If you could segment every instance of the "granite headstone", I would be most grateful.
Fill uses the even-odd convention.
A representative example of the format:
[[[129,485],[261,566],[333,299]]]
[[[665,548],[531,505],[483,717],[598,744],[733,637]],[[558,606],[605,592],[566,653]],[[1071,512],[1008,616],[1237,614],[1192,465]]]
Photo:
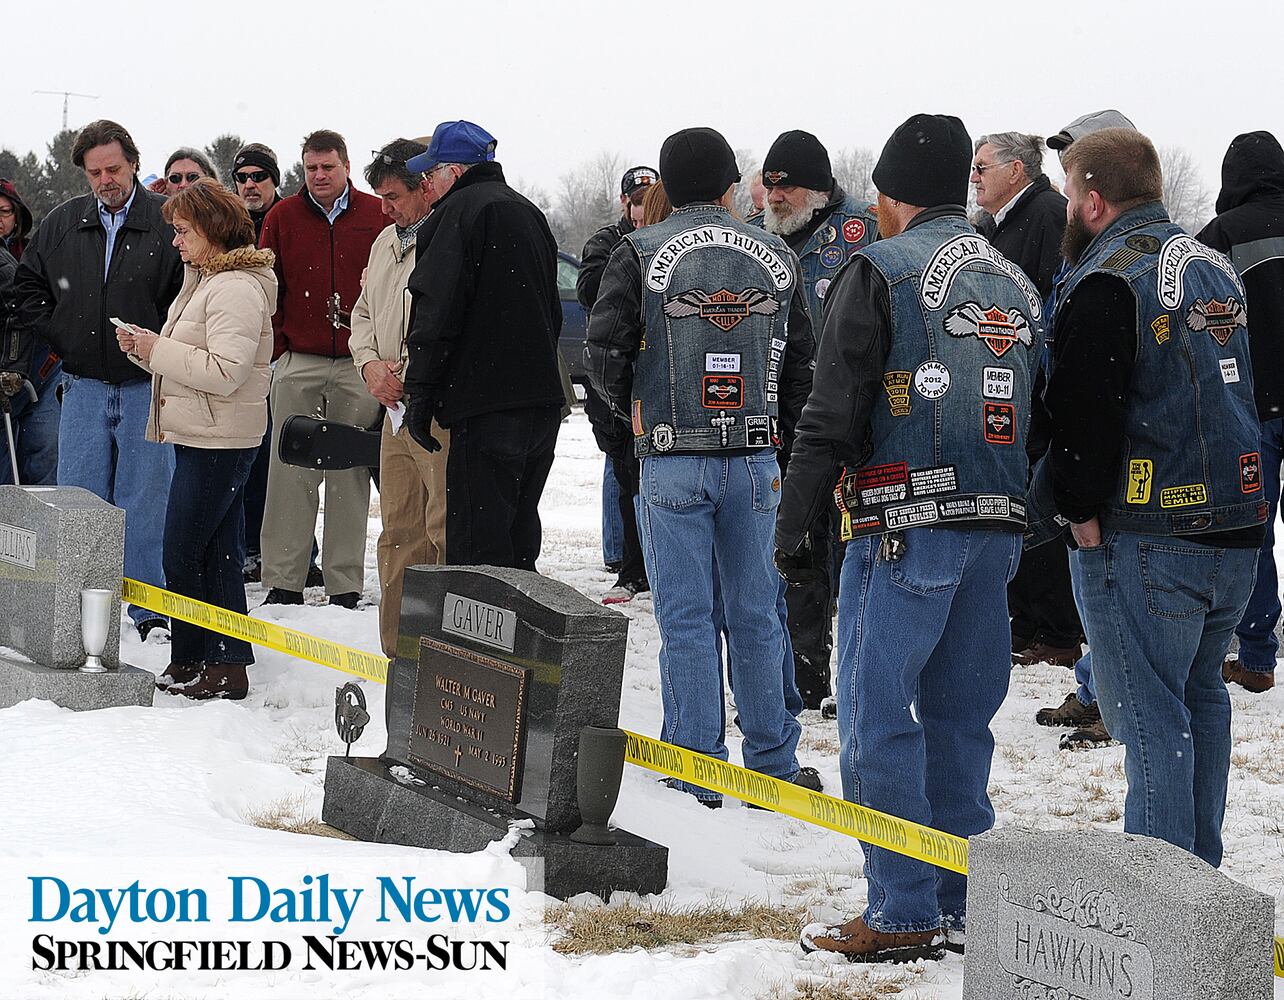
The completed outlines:
[[[22,656],[0,655],[0,708],[31,698],[43,698],[72,709],[88,709],[128,704],[151,705],[155,678],[148,672],[119,663],[120,615],[111,614],[107,643],[100,659],[109,671],[97,675],[78,672],[87,656],[82,642],[80,596],[83,589],[121,590],[124,546],[124,512],[85,490],[73,487],[20,487],[4,484],[0,489],[0,643]]]
[[[1271,1000],[1273,993],[1271,954],[1275,904],[1270,897],[1241,885],[1189,853],[1155,838],[1100,831],[1035,832],[1003,828],[970,839],[963,1000]]]
[[[381,758],[329,759],[323,815],[326,822],[362,839],[471,852],[506,834],[510,822],[530,820],[534,830],[515,847],[513,857],[543,857],[546,892],[560,897],[588,890],[605,895],[615,888],[643,892],[660,892],[667,878],[667,849],[619,830],[615,846],[574,844],[569,836],[580,824],[577,796],[577,757],[580,732],[587,726],[614,727],[618,722],[628,619],[560,583],[534,573],[494,567],[414,567],[405,573],[397,655],[389,669],[386,703],[388,742]]]

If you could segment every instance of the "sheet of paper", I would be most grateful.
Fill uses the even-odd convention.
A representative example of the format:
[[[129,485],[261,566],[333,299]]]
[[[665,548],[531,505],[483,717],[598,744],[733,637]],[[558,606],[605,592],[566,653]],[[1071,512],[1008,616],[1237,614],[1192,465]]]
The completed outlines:
[[[405,415],[405,407],[403,403],[399,401],[392,406],[387,408],[393,434],[397,435],[400,431]]]

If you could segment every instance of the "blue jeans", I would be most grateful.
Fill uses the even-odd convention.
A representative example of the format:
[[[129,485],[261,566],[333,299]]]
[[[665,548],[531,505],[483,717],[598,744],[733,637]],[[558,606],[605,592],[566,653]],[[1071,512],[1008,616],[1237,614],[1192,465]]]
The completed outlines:
[[[12,418],[19,478],[22,485],[53,485],[57,483],[59,425],[61,412],[56,390],[62,378],[60,362],[46,381],[36,387],[39,393],[38,402],[32,405],[24,392],[12,398]],[[0,484],[12,483],[12,472],[6,435],[0,429]]]
[[[620,563],[623,557],[623,537],[624,531],[622,515],[620,508],[620,486],[613,469],[611,458],[606,456],[601,489],[602,509],[602,543],[603,563],[608,564]]]
[[[742,752],[745,767],[788,780],[800,770],[795,753],[802,726],[786,711],[780,675],[787,644],[777,608],[779,578],[771,560],[776,511],[779,504],[779,469],[773,452],[765,451],[745,457],[697,456],[652,456],[641,462],[642,542],[661,640],[660,667],[664,740],[726,761],[729,755],[724,740],[722,685],[715,621],[714,577],[716,572],[739,724],[744,737]],[[720,798],[709,790],[679,783],[679,787],[703,799]]]
[[[1264,496],[1270,506],[1265,538],[1259,552],[1255,582],[1242,618],[1235,630],[1240,642],[1238,658],[1245,671],[1273,674],[1279,645],[1275,630],[1281,615],[1281,604],[1274,553],[1274,525],[1280,497],[1281,460],[1284,453],[1284,417],[1262,422],[1260,455]]]
[[[1017,570],[1022,537],[1010,532],[914,528],[905,532],[906,553],[895,563],[879,557],[880,536],[857,538],[846,544],[840,591],[839,656],[836,691],[843,791],[847,800],[966,838],[992,827],[994,814],[986,791],[994,745],[989,725],[1005,698],[1012,669],[1006,586]],[[883,932],[925,931],[942,925],[965,926],[966,877],[875,846],[863,845],[867,884],[866,925]]]
[[[124,575],[159,588],[165,586],[162,556],[166,509],[175,455],[171,446],[144,440],[151,398],[151,384],[148,378],[120,385],[65,374],[59,437],[58,485],[82,487],[126,512]],[[160,617],[159,613],[130,605],[129,615],[136,624]]]
[[[169,590],[244,615],[247,609],[243,572],[245,555],[244,488],[259,449],[207,449],[175,445],[175,464],[165,521],[163,559]],[[176,619],[171,624],[171,661],[178,664],[246,664],[254,662],[250,644]]]
[[[1179,537],[1109,532],[1100,546],[1072,552],[1071,567],[1092,652],[1098,703],[1107,729],[1126,746],[1125,769],[1128,784],[1124,831],[1161,838],[1218,866],[1222,857],[1221,827],[1225,808],[1231,744],[1231,703],[1220,672],[1234,627],[1241,617],[1252,586],[1257,549],[1219,549]]]

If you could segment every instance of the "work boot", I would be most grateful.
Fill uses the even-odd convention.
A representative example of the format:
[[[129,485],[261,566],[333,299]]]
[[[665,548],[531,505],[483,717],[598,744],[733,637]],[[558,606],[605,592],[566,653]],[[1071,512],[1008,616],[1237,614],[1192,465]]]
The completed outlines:
[[[645,580],[617,580],[616,584],[605,593],[602,599],[602,605],[629,603],[637,594],[649,591],[649,583]]]
[[[240,700],[245,698],[248,693],[248,678],[245,664],[209,664],[204,667],[198,679],[186,685],[172,685],[170,690],[193,700],[207,700],[219,698],[230,700]]]
[[[817,923],[809,925],[801,932],[799,943],[805,953],[824,951],[839,954],[852,962],[905,962],[923,959],[940,960],[945,954],[945,937],[939,928],[918,932],[881,932],[869,928],[860,916],[836,927]]]
[[[325,585],[323,570],[313,562],[309,567],[305,583],[305,587],[324,587]]]
[[[821,718],[825,720],[836,720],[837,714],[837,706],[836,697],[832,696],[828,696],[822,700],[820,706]]]
[[[1247,690],[1254,693],[1263,693],[1274,687],[1274,676],[1273,671],[1252,671],[1245,668],[1239,660],[1235,658],[1226,660],[1223,665],[1222,675],[1225,682],[1238,684]]]
[[[263,601],[263,605],[277,604],[282,605],[302,605],[305,597],[301,591],[294,591],[283,588],[272,587]]]
[[[1076,692],[1071,692],[1060,706],[1040,708],[1037,712],[1035,718],[1036,723],[1042,726],[1084,727],[1101,719],[1099,708],[1096,702],[1085,706],[1079,699]]]
[[[1069,733],[1062,736],[1059,745],[1060,749],[1069,751],[1088,750],[1112,745],[1116,742],[1106,728],[1104,721],[1099,716],[1096,721],[1081,727]]]
[[[141,641],[147,643],[150,635],[154,643],[168,643],[170,639],[169,623],[165,618],[157,616],[145,619],[135,625]]]
[[[162,691],[169,691],[174,685],[186,685],[196,680],[199,676],[203,667],[203,663],[185,664],[177,664],[171,662],[160,676],[156,679],[156,687]]]
[[[1045,663],[1058,666],[1073,667],[1082,654],[1082,648],[1079,644],[1069,647],[1056,647],[1041,641],[1036,641],[1023,650],[1013,653],[1013,663],[1019,665],[1031,665]]]
[[[337,606],[352,610],[356,609],[361,596],[360,592],[347,592],[343,593],[330,595],[328,599],[328,604],[332,606]]]

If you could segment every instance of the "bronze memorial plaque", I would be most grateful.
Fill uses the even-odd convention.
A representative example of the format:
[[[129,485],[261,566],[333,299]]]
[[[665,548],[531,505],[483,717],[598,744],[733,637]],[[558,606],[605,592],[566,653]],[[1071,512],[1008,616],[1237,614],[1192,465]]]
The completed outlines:
[[[411,762],[514,803],[520,796],[527,688],[531,671],[454,645],[421,636],[418,674],[408,751]]]

